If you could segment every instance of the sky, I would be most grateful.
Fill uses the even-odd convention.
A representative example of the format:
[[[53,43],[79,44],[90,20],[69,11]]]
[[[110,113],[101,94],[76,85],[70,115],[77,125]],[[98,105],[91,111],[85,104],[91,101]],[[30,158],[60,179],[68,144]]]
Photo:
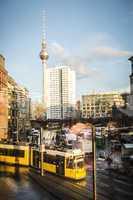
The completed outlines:
[[[58,65],[71,65],[76,72],[76,92],[77,100],[81,95],[93,92],[103,92],[115,90],[122,92],[129,90],[129,76],[131,72],[131,67],[128,58],[133,55],[133,47],[132,43],[133,39],[133,0],[0,0],[0,52],[6,59],[6,67],[9,73],[18,83],[26,87],[30,92],[31,97],[35,100],[41,99],[42,83],[42,66],[39,57],[39,53],[41,49],[42,27],[42,14],[44,9],[46,12],[46,16],[47,44],[49,56],[48,63],[48,67],[54,67]]]

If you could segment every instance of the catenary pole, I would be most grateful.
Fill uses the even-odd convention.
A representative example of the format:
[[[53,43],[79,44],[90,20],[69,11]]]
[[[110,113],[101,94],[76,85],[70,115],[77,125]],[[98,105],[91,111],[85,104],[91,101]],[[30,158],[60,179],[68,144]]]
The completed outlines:
[[[93,200],[96,200],[96,146],[95,131],[95,126],[92,126],[92,148],[93,162]]]

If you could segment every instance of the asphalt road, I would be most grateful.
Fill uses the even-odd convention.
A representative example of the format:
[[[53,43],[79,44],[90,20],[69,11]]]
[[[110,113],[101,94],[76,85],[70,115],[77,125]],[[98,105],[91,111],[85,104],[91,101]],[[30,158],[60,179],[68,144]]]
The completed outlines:
[[[106,161],[97,161],[97,196],[98,200],[133,200],[133,177],[127,176],[126,174],[120,173],[120,171],[112,167],[109,170],[106,163]]]
[[[49,193],[32,179],[27,174],[26,168],[16,168],[4,166],[0,166],[0,200],[53,200],[57,199],[50,193]],[[132,200],[133,198],[133,177],[128,177],[127,175],[120,173],[116,170],[112,168],[113,169],[108,169],[106,161],[101,160],[97,160],[97,199],[100,200]],[[54,181],[62,182],[65,186],[65,184],[72,189],[72,187],[76,188],[83,192],[87,190],[91,193],[93,189],[92,186],[92,169],[91,165],[92,165],[91,161],[89,161],[88,168],[88,173],[86,179],[81,181],[75,182],[66,182],[58,177],[50,175],[50,173],[48,176],[51,181],[52,178],[52,184],[54,184]]]
[[[17,174],[12,173],[12,167],[10,170],[8,166],[8,173],[7,171],[3,171],[3,168],[0,174],[0,200],[54,200],[56,199],[52,196],[37,184],[29,177],[28,177],[26,172]]]
[[[84,200],[89,199],[89,196],[91,196],[91,190],[92,188],[90,187],[91,183],[91,181],[89,185],[89,180],[91,180],[91,174],[87,175],[86,179],[85,179],[81,181],[74,181],[65,179],[48,173],[45,173],[43,177],[36,173],[34,173],[25,168],[9,166],[3,165],[5,166],[0,166],[0,200],[58,200],[56,199],[65,200],[67,199],[72,200]]]

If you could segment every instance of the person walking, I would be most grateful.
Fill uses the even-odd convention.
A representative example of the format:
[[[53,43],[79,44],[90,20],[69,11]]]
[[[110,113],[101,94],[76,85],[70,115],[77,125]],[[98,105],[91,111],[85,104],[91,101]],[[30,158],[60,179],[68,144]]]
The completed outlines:
[[[110,156],[109,154],[108,157],[106,159],[108,166],[109,167],[110,167],[113,161],[111,157]]]

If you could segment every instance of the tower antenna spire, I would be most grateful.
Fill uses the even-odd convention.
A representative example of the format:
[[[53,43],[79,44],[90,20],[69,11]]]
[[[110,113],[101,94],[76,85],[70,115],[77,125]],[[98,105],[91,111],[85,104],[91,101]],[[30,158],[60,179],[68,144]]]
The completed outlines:
[[[46,43],[46,11],[44,8],[42,15],[42,42]]]
[[[48,59],[48,55],[46,47],[46,12],[44,9],[43,11],[42,15],[43,13],[42,18],[42,43],[41,44],[42,46],[40,54],[40,58],[42,61],[42,63]]]

